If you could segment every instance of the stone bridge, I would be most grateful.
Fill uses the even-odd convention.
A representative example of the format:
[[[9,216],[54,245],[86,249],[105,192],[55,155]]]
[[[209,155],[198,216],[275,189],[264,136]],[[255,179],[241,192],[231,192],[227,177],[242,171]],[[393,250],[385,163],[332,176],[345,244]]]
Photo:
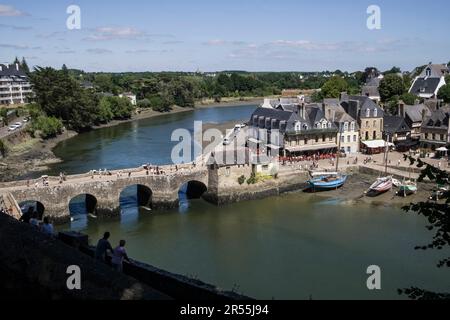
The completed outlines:
[[[208,170],[205,166],[196,168],[191,166],[184,166],[175,171],[172,167],[163,174],[152,174],[143,169],[135,169],[110,172],[106,175],[90,174],[67,176],[64,182],[60,183],[60,177],[48,177],[48,185],[44,185],[42,178],[37,180],[6,183],[0,185],[0,194],[11,194],[19,204],[29,201],[36,202],[38,211],[42,214],[45,210],[45,215],[51,217],[55,222],[62,223],[70,220],[70,214],[69,205],[71,200],[79,196],[86,195],[87,212],[102,216],[112,216],[120,214],[120,196],[125,189],[131,186],[137,186],[138,205],[149,207],[153,209],[170,209],[178,206],[180,188],[185,187],[189,198],[203,198],[208,201],[214,202],[215,197],[209,195],[209,190],[218,189],[210,185]]]

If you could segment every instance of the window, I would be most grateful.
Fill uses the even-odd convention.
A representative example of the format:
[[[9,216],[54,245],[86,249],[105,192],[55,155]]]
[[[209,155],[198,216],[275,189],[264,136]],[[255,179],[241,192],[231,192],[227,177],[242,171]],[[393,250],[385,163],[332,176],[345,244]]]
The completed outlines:
[[[370,109],[366,109],[366,117],[369,118],[370,116]]]
[[[349,126],[348,122],[345,122],[344,125],[344,131],[348,131],[348,126]]]
[[[345,141],[345,137],[343,136],[341,136],[341,143],[344,143]]]
[[[377,117],[378,115],[378,110],[376,107],[374,110],[374,117]]]
[[[354,135],[353,138],[353,142],[357,142],[357,135]]]
[[[373,133],[373,140],[376,140],[377,138],[377,133],[375,130]]]
[[[347,138],[347,142],[350,143],[351,141],[351,136],[348,136]]]
[[[326,142],[326,137],[324,134],[322,137],[322,142]]]
[[[370,127],[369,122],[370,121],[366,121],[366,128],[369,128]]]
[[[441,134],[440,137],[441,137],[440,140],[445,141],[445,139],[443,134]]]
[[[301,123],[300,122],[296,122],[295,125],[295,131],[300,131],[301,129]]]
[[[375,121],[377,120],[373,121],[373,128],[376,128],[377,126],[377,122]]]
[[[303,124],[303,128],[304,130],[308,130],[308,125],[307,124]]]
[[[436,140],[436,134],[432,134],[432,140]]]
[[[355,131],[355,122],[352,122],[351,125],[351,131]]]
[[[306,137],[304,140],[304,145],[308,145],[308,140]]]
[[[319,139],[319,137],[317,135],[315,138],[315,142],[318,143]]]
[[[347,147],[347,153],[351,153],[351,147]]]
[[[426,76],[429,77],[431,76],[431,70],[432,69],[428,68],[426,70]]]

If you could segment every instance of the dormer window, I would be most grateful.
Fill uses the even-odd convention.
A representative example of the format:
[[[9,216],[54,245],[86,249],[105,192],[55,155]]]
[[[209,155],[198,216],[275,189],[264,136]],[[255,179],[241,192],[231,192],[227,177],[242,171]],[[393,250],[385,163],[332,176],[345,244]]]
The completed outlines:
[[[366,117],[369,118],[370,116],[370,109],[366,109]]]
[[[431,76],[431,68],[427,68],[426,71],[426,76],[429,77]]]
[[[351,131],[355,131],[355,122],[352,122],[351,125]]]
[[[301,130],[301,123],[300,122],[296,122],[295,125],[295,131],[297,131],[297,132]]]
[[[344,125],[344,131],[348,131],[348,124],[349,126],[348,122],[345,122]]]
[[[303,124],[303,130],[308,130],[308,125],[307,124]]]
[[[378,109],[375,108],[374,111],[374,117],[378,117]]]

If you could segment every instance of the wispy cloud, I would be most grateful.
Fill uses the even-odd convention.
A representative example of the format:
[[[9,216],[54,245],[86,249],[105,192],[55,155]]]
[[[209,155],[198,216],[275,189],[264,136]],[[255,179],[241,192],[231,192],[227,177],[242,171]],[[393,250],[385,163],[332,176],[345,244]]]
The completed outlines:
[[[143,39],[148,40],[152,38],[172,38],[175,36],[168,34],[151,34],[141,30],[131,27],[112,27],[108,26],[106,27],[100,27],[93,30],[91,34],[84,39],[88,41],[99,41],[122,40],[132,40]]]
[[[31,47],[27,45],[23,45],[7,44],[0,44],[0,47],[3,48],[9,48],[19,50],[38,50],[42,48],[38,46],[34,47]]]
[[[248,45],[248,43],[244,41],[231,41],[219,39],[211,39],[213,40],[209,40],[203,43],[203,45],[210,46],[223,46],[227,45],[242,46]]]
[[[87,49],[86,52],[92,54],[105,54],[112,53],[114,52],[108,49],[98,48],[90,48],[92,49]]]
[[[11,17],[26,16],[30,14],[28,14],[19,10],[12,6],[8,5],[0,4],[0,16]]]
[[[77,52],[74,50],[61,50],[56,52],[59,54],[74,54]]]
[[[0,24],[0,28],[10,29],[15,30],[30,30],[33,28],[30,26],[20,26],[4,24]]]
[[[127,54],[140,54],[157,53],[166,53],[171,52],[173,51],[165,49],[159,50],[155,50],[141,49],[137,49],[135,50],[128,50],[124,52]]]

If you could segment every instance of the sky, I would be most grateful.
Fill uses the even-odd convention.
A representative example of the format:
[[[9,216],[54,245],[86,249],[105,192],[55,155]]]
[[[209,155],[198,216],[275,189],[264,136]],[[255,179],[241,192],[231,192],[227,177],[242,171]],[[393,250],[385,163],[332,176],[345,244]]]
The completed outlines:
[[[17,0],[6,2],[0,0],[0,62],[11,62],[16,56],[25,57],[30,66],[50,66],[58,68],[65,64],[69,67],[95,72],[184,71],[202,71],[207,72],[227,70],[266,71],[318,71],[331,70],[356,71],[372,65],[384,71],[396,65],[406,72],[426,63],[448,63],[450,59],[448,0],[419,1],[415,0],[343,0],[339,1],[325,0],[128,0]],[[367,10],[370,5],[378,5],[381,13],[381,29],[371,30],[367,27],[368,14]],[[67,29],[68,14],[67,9],[71,4],[80,7],[80,29]]]

